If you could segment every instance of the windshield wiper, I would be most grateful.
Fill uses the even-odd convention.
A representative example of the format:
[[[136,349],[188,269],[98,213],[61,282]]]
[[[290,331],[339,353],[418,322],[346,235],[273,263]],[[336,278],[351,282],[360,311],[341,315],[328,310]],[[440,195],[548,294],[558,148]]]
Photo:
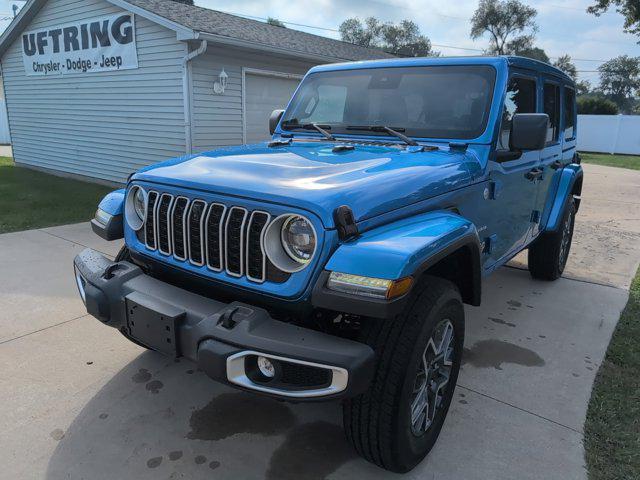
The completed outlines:
[[[290,123],[286,122],[288,123],[283,123],[282,127],[286,130],[299,129],[304,129],[309,130],[314,129],[320,133],[326,138],[331,141],[336,141],[336,138],[330,133],[326,130],[332,129],[330,125],[321,125],[314,123],[299,124],[295,123]]]
[[[383,132],[396,137],[400,139],[408,145],[413,146],[418,146],[418,143],[414,140],[399,132],[399,130],[405,131],[403,128],[393,129],[387,126],[377,125],[365,125],[363,126],[347,126],[346,129],[349,130],[372,131],[373,132]]]

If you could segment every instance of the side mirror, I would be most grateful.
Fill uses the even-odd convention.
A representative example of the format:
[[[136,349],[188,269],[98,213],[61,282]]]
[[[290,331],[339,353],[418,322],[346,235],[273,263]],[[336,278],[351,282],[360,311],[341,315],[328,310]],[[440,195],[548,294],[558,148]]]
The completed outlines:
[[[549,115],[542,113],[524,113],[513,115],[510,137],[510,147],[511,151],[539,150],[545,147],[549,121]]]
[[[269,130],[271,135],[273,135],[283,115],[285,110],[277,109],[279,110],[274,110],[271,114],[269,120]]]

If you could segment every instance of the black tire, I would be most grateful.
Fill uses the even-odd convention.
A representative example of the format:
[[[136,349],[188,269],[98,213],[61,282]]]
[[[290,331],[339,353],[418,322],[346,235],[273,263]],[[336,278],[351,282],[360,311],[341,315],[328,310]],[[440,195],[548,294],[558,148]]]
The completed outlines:
[[[571,246],[575,222],[575,217],[576,211],[575,202],[572,197],[567,202],[559,228],[556,232],[545,232],[529,247],[528,254],[528,266],[531,276],[535,279],[551,281],[557,280],[562,274],[565,268],[569,254]]]
[[[364,328],[362,340],[373,348],[376,356],[376,369],[370,388],[363,394],[345,401],[343,407],[343,423],[347,437],[359,454],[367,460],[383,468],[394,472],[403,473],[412,469],[429,453],[438,438],[453,396],[460,366],[464,339],[464,309],[458,289],[450,282],[436,277],[425,277],[414,289],[404,313],[386,321],[370,320]],[[417,435],[413,432],[410,406],[426,346],[438,325],[442,325],[446,318],[453,325],[452,356],[452,367],[437,410],[430,425],[424,433]]]

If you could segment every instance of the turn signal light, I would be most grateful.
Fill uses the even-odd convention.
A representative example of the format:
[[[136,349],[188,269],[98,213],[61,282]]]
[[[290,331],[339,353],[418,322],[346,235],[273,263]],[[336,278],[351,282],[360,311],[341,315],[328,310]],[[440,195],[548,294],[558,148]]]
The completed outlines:
[[[413,277],[407,277],[396,280],[383,279],[372,277],[368,277],[338,272],[331,272],[327,284],[328,289],[340,292],[367,297],[390,300],[401,296],[407,293],[411,288],[413,281]]]

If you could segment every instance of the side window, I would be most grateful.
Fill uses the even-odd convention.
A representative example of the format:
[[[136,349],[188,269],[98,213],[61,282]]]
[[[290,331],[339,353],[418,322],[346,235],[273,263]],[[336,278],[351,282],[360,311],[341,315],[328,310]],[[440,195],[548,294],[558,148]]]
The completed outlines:
[[[571,140],[575,138],[575,122],[576,118],[575,111],[575,90],[566,86],[564,89],[564,136],[565,140]]]
[[[509,150],[510,133],[513,116],[517,113],[536,113],[536,81],[533,79],[518,77],[512,77],[509,82],[506,94],[500,134],[498,141],[498,149],[505,150]]]
[[[544,83],[544,113],[548,114],[550,121],[546,139],[548,145],[554,143],[558,140],[560,112],[560,89],[558,85],[550,83]]]

